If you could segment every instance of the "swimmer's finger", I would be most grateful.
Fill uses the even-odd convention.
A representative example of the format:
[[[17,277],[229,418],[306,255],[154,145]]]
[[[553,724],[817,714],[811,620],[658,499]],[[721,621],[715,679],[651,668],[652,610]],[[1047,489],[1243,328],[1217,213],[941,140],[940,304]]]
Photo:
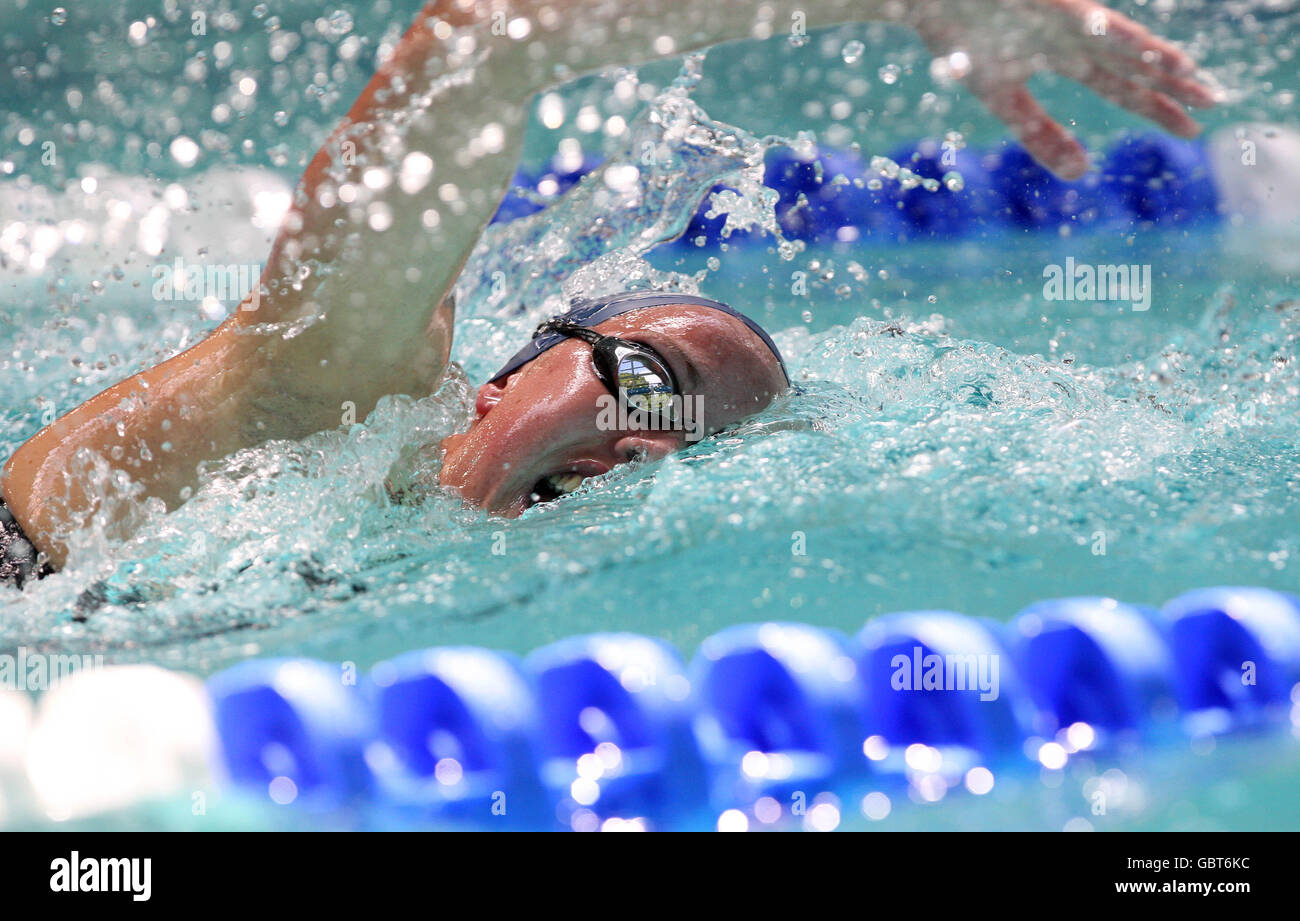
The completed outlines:
[[[1148,64],[1174,76],[1188,77],[1195,73],[1196,67],[1194,60],[1185,52],[1171,42],[1155,35],[1138,23],[1120,13],[1088,0],[1073,2],[1075,15],[1080,18],[1086,35],[1104,43],[1108,50],[1120,53]]]
[[[1195,79],[1171,74],[1141,60],[1114,56],[1108,63],[1111,69],[1118,73],[1132,72],[1134,81],[1151,89],[1166,93],[1183,104],[1199,108],[1210,108],[1217,104],[1216,94],[1207,86]]]
[[[1128,78],[1098,68],[1089,73],[1076,77],[1085,85],[1119,105],[1154,122],[1174,134],[1189,138],[1198,136],[1202,128],[1184,109],[1179,103],[1166,94],[1149,89]]]
[[[1087,171],[1090,165],[1083,147],[1067,130],[1050,116],[1035,99],[1023,83],[1009,83],[975,79],[967,82],[971,90],[991,112],[1015,132],[1021,144],[1039,163],[1063,179],[1070,180],[1077,179]]]

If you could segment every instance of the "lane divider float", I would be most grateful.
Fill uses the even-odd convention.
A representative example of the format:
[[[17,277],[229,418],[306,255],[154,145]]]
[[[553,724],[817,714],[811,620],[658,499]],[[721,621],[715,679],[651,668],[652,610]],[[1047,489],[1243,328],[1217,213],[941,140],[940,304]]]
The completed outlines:
[[[979,792],[987,792],[995,773],[1062,768],[1073,754],[1158,745],[1166,739],[1300,724],[1300,597],[1267,589],[1223,587],[1188,591],[1157,610],[1097,596],[1032,603],[1007,624],[946,611],[902,612],[871,620],[855,636],[804,624],[775,622],[732,626],[705,639],[689,664],[661,640],[627,633],[576,635],[523,656],[472,647],[421,649],[379,663],[362,675],[346,664],[286,658],[248,660],[206,681],[154,666],[116,666],[77,673],[31,706],[29,695],[12,689],[0,695],[0,721],[7,729],[0,764],[9,807],[21,785],[49,816],[72,819],[194,789],[232,790],[317,815],[365,814],[373,827],[574,828],[714,828],[719,816],[772,815],[790,804],[853,788],[948,790],[980,771]]]

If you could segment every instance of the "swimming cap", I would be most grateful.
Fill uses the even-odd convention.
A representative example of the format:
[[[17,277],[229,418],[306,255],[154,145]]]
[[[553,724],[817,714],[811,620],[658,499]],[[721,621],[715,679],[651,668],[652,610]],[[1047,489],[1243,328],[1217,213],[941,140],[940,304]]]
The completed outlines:
[[[596,299],[574,301],[568,311],[553,319],[566,321],[588,328],[593,327],[604,321],[636,310],[659,306],[682,304],[708,307],[725,313],[740,320],[762,340],[776,358],[788,384],[789,379],[783,359],[773,340],[759,324],[724,303],[703,297],[675,293],[628,292]],[[510,374],[567,338],[560,333],[545,333],[535,337],[512,357],[488,382],[494,382]]]

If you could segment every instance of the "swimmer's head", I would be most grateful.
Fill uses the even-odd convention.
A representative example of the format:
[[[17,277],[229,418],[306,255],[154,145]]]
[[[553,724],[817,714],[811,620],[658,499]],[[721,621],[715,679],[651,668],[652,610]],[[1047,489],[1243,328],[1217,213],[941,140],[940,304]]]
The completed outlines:
[[[776,346],[757,324],[718,302],[682,295],[641,294],[582,304],[562,317],[573,324],[568,334],[541,333],[478,391],[475,420],[468,431],[445,439],[441,482],[458,490],[465,500],[498,514],[517,515],[530,505],[573,490],[583,478],[603,474],[616,465],[638,458],[657,460],[699,438],[715,432],[766,407],[789,383]],[[624,376],[624,388],[606,383],[615,367]],[[628,343],[648,347],[641,356],[624,350]],[[636,412],[654,398],[656,411]],[[592,345],[599,337],[614,337],[618,341]],[[615,354],[626,357],[621,365],[610,364]],[[676,385],[669,400],[668,382]]]

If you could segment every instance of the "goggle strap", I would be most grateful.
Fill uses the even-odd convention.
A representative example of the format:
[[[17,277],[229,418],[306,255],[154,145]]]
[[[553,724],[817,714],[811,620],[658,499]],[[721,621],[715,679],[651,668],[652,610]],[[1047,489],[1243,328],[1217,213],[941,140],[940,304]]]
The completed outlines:
[[[581,339],[594,347],[604,337],[594,330],[569,321],[557,320],[548,320],[539,325],[534,335],[534,339],[546,333],[556,333],[566,336]]]

